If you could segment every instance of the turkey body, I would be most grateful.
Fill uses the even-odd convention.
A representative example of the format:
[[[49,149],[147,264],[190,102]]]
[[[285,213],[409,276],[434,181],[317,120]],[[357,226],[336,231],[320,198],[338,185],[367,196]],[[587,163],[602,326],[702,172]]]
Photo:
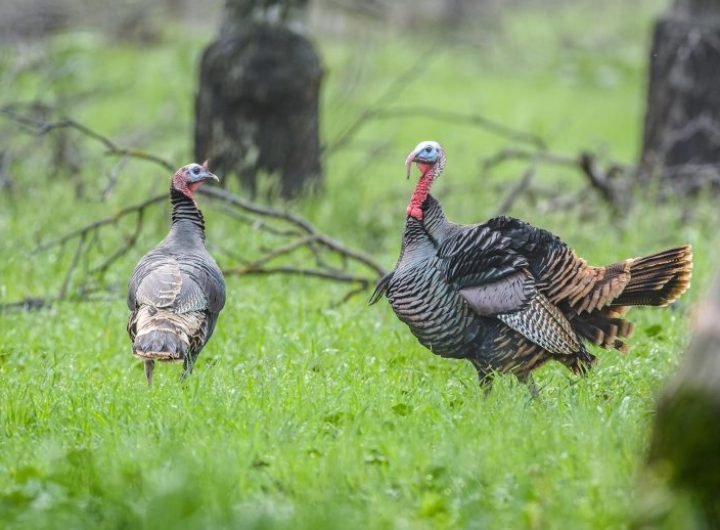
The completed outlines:
[[[632,325],[621,317],[631,305],[668,305],[686,290],[690,282],[692,253],[689,246],[678,247],[646,257],[629,259],[606,267],[591,267],[555,235],[511,217],[499,217],[477,225],[460,225],[449,222],[437,201],[429,193],[422,204],[422,219],[407,216],[400,257],[394,269],[380,281],[372,298],[372,303],[385,293],[394,311],[423,345],[439,356],[471,360],[483,382],[489,382],[495,372],[512,373],[525,382],[532,370],[552,359],[562,362],[575,372],[584,372],[596,358],[586,350],[584,340],[608,348],[625,349],[624,339],[632,333]]]
[[[129,284],[127,301],[130,312],[127,329],[132,341],[132,350],[134,355],[145,360],[146,374],[151,384],[153,361],[184,362],[184,376],[191,372],[198,355],[212,335],[220,312],[225,302],[225,285],[222,273],[214,260],[205,248],[204,223],[202,215],[195,205],[194,201],[176,190],[171,188],[171,198],[173,205],[173,217],[170,232],[160,244],[142,258],[133,271]]]

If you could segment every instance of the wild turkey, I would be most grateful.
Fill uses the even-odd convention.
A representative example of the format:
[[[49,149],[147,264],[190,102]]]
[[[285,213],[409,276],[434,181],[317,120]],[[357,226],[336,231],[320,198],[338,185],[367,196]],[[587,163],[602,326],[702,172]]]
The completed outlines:
[[[398,318],[408,325],[421,344],[442,357],[469,359],[473,363],[484,386],[489,390],[494,372],[511,373],[528,383],[530,372],[550,359],[560,361],[576,373],[584,373],[596,359],[585,347],[584,340],[606,348],[627,349],[623,339],[630,336],[634,326],[622,317],[631,305],[665,306],[673,302],[690,286],[693,252],[688,244],[645,257],[628,259],[606,267],[591,267],[554,234],[510,217],[498,217],[478,225],[461,225],[448,222],[437,200],[429,194],[431,184],[441,173],[447,159],[438,142],[426,141],[417,145],[406,160],[408,178],[414,161],[422,173],[409,203],[400,256],[394,270],[380,280],[370,300],[372,305],[385,293]]]
[[[127,304],[131,312],[127,327],[132,343],[133,354],[144,360],[148,384],[152,385],[154,361],[183,362],[183,378],[191,373],[197,356],[212,335],[219,313],[225,304],[225,287],[223,275],[205,247],[204,219],[194,200],[194,193],[207,179],[220,180],[208,170],[206,161],[204,165],[190,164],[180,168],[172,177],[170,195],[172,206],[171,227],[167,236],[136,265],[129,283]]]

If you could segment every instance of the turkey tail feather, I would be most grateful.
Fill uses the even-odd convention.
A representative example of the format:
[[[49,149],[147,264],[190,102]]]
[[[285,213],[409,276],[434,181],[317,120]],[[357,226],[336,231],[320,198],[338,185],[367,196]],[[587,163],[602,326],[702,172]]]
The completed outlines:
[[[623,352],[627,351],[628,346],[622,339],[629,338],[632,334],[634,330],[632,323],[620,317],[622,313],[615,311],[615,308],[604,308],[588,313],[583,313],[575,316],[571,321],[573,328],[579,335],[593,343],[606,349],[613,348]]]
[[[183,360],[187,352],[188,344],[183,342],[177,334],[173,331],[162,329],[153,329],[135,337],[133,344],[133,351],[136,356],[145,359],[151,359],[165,361],[179,361]]]
[[[669,305],[682,295],[690,286],[692,271],[692,249],[690,245],[686,245],[666,250],[646,257],[629,260],[630,266],[630,280],[621,294],[613,300],[611,306],[628,306],[632,305],[665,306]]]
[[[133,341],[133,352],[137,357],[165,361],[182,361],[190,354],[197,353],[204,343],[206,317],[203,312],[192,312],[181,314],[173,313],[169,311],[148,306],[141,306],[131,320],[131,325],[135,330]]]

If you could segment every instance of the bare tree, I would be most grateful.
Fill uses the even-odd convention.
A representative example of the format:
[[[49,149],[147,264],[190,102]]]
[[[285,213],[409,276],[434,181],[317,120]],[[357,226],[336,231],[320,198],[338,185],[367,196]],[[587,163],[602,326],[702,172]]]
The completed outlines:
[[[198,94],[196,100],[195,155],[198,160],[209,159],[216,171],[236,173],[254,195],[256,191],[258,172],[279,174],[281,196],[294,197],[308,187],[318,186],[321,178],[318,108],[320,86],[323,72],[318,55],[310,41],[299,32],[307,0],[227,0],[219,37],[205,49],[201,62]]]
[[[645,181],[658,177],[665,188],[684,194],[691,194],[708,185],[720,190],[720,82],[720,0],[675,0],[670,10],[656,22],[650,59],[649,85],[641,161],[641,178]]]

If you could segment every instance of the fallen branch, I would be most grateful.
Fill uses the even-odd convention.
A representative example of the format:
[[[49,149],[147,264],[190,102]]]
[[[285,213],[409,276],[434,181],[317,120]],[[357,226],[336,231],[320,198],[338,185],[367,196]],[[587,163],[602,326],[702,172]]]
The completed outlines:
[[[617,164],[611,164],[608,170],[603,173],[597,162],[597,158],[594,154],[586,152],[573,156],[545,151],[537,151],[514,148],[504,148],[486,159],[483,164],[483,173],[486,177],[489,171],[508,161],[524,161],[530,164],[523,176],[507,195],[498,209],[498,215],[506,212],[519,197],[531,191],[530,184],[539,165],[543,164],[564,167],[577,170],[587,181],[590,189],[595,190],[602,200],[609,205],[615,214],[619,214],[627,210],[630,199],[628,178],[631,172]],[[617,178],[622,175],[624,179]]]
[[[345,283],[359,283],[366,289],[370,284],[372,279],[362,276],[340,272],[334,272],[288,266],[280,266],[271,268],[261,267],[257,268],[242,266],[233,268],[223,268],[222,270],[224,275],[264,275],[285,274],[311,277]]]
[[[313,236],[313,241],[352,260],[357,261],[381,277],[386,271],[369,256],[363,252],[352,249],[339,241],[321,233],[307,220],[293,213],[253,203],[218,187],[205,187],[200,189],[200,193],[213,198],[218,199],[249,212],[265,217],[270,217],[288,222],[308,234]]]
[[[221,188],[209,186],[199,190],[219,211],[265,235],[263,246],[249,253],[255,256],[241,256],[225,251],[231,262],[223,264],[226,275],[287,275],[307,277],[353,285],[352,289],[338,303],[346,301],[374,283],[385,271],[371,256],[321,232],[310,221],[295,213],[250,201]],[[532,185],[540,165],[545,164],[575,168],[587,179],[588,185],[618,212],[622,211],[623,185],[614,176],[623,172],[616,164],[605,172],[601,171],[593,155],[586,153],[574,157],[547,151],[542,139],[529,133],[512,129],[482,117],[423,107],[383,108],[382,103],[388,98],[387,93],[378,99],[376,107],[369,110],[342,135],[328,150],[338,149],[348,142],[367,119],[396,119],[417,115],[483,127],[492,133],[531,147],[503,149],[485,161],[484,168],[486,172],[509,160],[524,161],[530,163],[522,176],[505,195],[498,208],[497,215],[509,211],[520,197],[540,193]],[[149,197],[134,205],[120,209],[114,214],[91,222],[36,247],[35,253],[77,242],[57,295],[44,298],[28,298],[0,308],[44,308],[58,300],[89,299],[89,293],[97,292],[107,271],[135,248],[143,229],[146,209],[168,199],[165,193]],[[139,159],[158,165],[168,172],[174,171],[176,166],[165,159],[144,151],[122,147],[109,138],[72,119],[63,119],[47,122],[19,114],[15,108],[2,107],[0,113],[38,137],[60,129],[72,129],[85,138],[102,146],[105,155],[122,159],[110,172],[108,183],[101,195],[101,199],[108,195],[128,159]],[[99,263],[93,264],[110,228],[122,229],[121,222],[135,215],[135,224],[119,245],[109,251]],[[562,196],[554,192],[547,196],[563,205]],[[569,205],[578,204],[577,194],[573,193]],[[416,65],[404,75],[416,75]],[[84,266],[82,277],[77,270],[82,262]]]
[[[477,114],[468,114],[429,107],[399,107],[387,109],[378,109],[373,118],[380,120],[394,119],[412,117],[421,117],[456,124],[461,124],[481,128],[490,133],[510,141],[531,145],[540,151],[547,148],[545,141],[540,137],[531,133],[509,127],[501,123]]]
[[[291,212],[255,203],[217,187],[204,187],[199,191],[216,203],[222,212],[276,239],[293,237],[294,240],[262,250],[259,257],[251,260],[235,256],[241,265],[226,265],[224,269],[227,275],[296,275],[356,285],[343,299],[348,299],[360,289],[365,290],[386,271],[369,256],[321,232],[305,218]],[[0,309],[30,309],[46,307],[57,301],[71,299],[83,299],[96,290],[86,288],[93,281],[99,281],[110,268],[134,248],[143,229],[144,212],[149,207],[167,200],[167,193],[150,197],[134,205],[120,209],[114,214],[91,222],[52,240],[40,243],[32,253],[37,253],[78,241],[57,296],[30,299],[0,306]],[[174,171],[175,166],[163,158],[139,150],[123,148],[107,137],[72,119],[63,119],[47,123],[19,114],[12,109],[1,108],[0,112],[36,135],[41,136],[60,129],[72,129],[104,148],[107,156],[142,159],[158,165],[168,171]],[[104,239],[100,232],[109,227],[117,227],[123,219],[136,215],[134,228],[121,244],[99,263],[91,267],[87,265],[91,253]],[[304,248],[314,256],[315,267],[308,267],[304,264],[290,263],[269,267],[270,263],[282,259],[290,259]],[[122,168],[116,164],[108,184],[110,189]],[[86,264],[83,278],[78,278],[77,269],[81,262]],[[342,269],[329,265],[333,260],[342,263]],[[364,273],[349,271],[350,266],[362,269]],[[78,286],[72,293],[73,283]],[[104,189],[101,198],[108,194]]]
[[[57,301],[56,297],[27,297],[17,301],[1,304],[0,305],[0,312],[19,311],[30,311],[43,309],[48,307]]]
[[[98,142],[106,148],[105,154],[109,156],[114,156],[127,157],[149,161],[158,164],[169,171],[173,171],[177,168],[161,157],[136,149],[121,148],[117,144],[107,137],[72,119],[66,118],[52,122],[45,122],[19,114],[15,111],[13,106],[0,107],[0,114],[4,115],[18,124],[30,129],[37,136],[43,136],[57,129],[73,129],[80,133],[84,136]]]
[[[580,157],[579,164],[589,181],[591,186],[609,203],[615,207],[616,201],[615,191],[608,179],[606,175],[599,170],[594,156],[588,153],[582,153]]]
[[[140,213],[146,208],[159,202],[167,200],[167,194],[153,196],[137,204],[127,207],[121,209],[113,215],[92,222],[80,228],[71,231],[58,238],[38,245],[33,251],[33,253],[44,251],[56,246],[61,246],[71,240],[78,238],[83,238],[90,233],[108,225],[114,225],[121,219],[126,216],[135,213]]]
[[[512,128],[483,116],[475,114],[468,114],[429,107],[407,107],[385,108],[369,108],[361,113],[357,120],[336,139],[325,147],[325,151],[328,155],[346,146],[362,128],[373,120],[380,120],[401,119],[415,117],[421,117],[449,123],[466,125],[481,128],[492,134],[511,141],[527,144],[541,151],[546,148],[544,140],[534,134]]]
[[[554,153],[546,151],[538,151],[516,148],[506,148],[500,150],[484,161],[483,166],[483,173],[486,173],[501,164],[507,161],[531,161],[535,164],[539,164],[544,163],[572,167],[576,167],[578,163],[577,157]]]
[[[505,215],[512,207],[517,199],[528,190],[531,183],[537,172],[537,168],[536,164],[532,164],[525,172],[521,178],[510,190],[501,203],[494,215],[495,216]]]

